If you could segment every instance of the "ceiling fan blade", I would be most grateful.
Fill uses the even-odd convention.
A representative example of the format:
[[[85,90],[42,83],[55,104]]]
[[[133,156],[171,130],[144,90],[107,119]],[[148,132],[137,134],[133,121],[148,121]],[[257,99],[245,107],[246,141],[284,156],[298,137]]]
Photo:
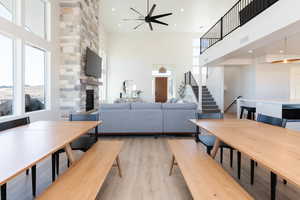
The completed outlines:
[[[135,27],[134,26],[134,30],[135,30],[144,24],[146,22],[143,22],[141,23]]]
[[[151,20],[152,23],[157,23],[163,25],[168,26],[168,24],[157,20],[155,19]]]
[[[163,14],[150,17],[152,19],[156,19],[168,16],[172,15],[174,13],[166,13],[168,14]]]
[[[150,21],[149,23],[148,23],[151,31],[153,31],[153,27]]]
[[[146,19],[122,19],[122,21],[144,21]]]
[[[143,17],[144,17],[144,15],[140,13],[140,12],[133,8],[130,8],[131,10]]]
[[[151,9],[147,16],[150,17],[151,17],[155,9],[156,5],[157,4],[154,4]]]

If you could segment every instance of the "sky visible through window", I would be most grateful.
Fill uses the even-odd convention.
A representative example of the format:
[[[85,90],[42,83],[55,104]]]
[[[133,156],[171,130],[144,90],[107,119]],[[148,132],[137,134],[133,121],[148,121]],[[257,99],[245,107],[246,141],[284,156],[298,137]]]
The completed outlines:
[[[4,36],[0,35],[0,53],[1,57],[0,68],[0,86],[12,86],[13,82],[13,42],[11,39]]]
[[[0,16],[6,19],[11,21],[12,20],[12,16],[11,7],[12,3],[6,0],[0,0]]]

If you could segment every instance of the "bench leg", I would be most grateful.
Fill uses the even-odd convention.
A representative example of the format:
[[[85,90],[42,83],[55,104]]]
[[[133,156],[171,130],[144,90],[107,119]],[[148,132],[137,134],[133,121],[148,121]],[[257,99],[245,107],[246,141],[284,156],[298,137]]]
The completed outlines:
[[[26,175],[29,175],[29,169],[26,170]]]
[[[116,162],[119,174],[120,178],[122,178],[122,173],[120,163],[119,154],[116,159]]]
[[[287,182],[284,178],[283,183],[285,186],[287,183]]]
[[[2,185],[1,186],[1,200],[6,200],[7,199],[6,188],[7,187],[6,183]]]
[[[214,146],[211,153],[211,157],[214,158],[215,158],[219,148],[221,144],[221,140],[218,138],[216,138]]]
[[[67,144],[65,147],[65,151],[70,162],[70,165],[73,165],[75,163],[75,159],[74,155],[72,151],[72,149],[70,145],[71,144]]]
[[[36,194],[36,165],[35,165],[31,168],[32,174],[32,193],[35,198]]]
[[[277,175],[275,173],[271,172],[271,200],[275,200],[276,198],[276,191],[277,179]]]
[[[169,176],[173,175],[172,174],[173,169],[175,162],[175,157],[173,154],[172,158],[171,167],[170,166]]]

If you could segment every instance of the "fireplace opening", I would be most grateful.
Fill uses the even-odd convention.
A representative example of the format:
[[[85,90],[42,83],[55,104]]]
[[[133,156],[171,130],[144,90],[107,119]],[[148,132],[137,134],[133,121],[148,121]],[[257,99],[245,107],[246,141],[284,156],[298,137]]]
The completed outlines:
[[[94,90],[86,90],[86,111],[89,111],[94,109]]]

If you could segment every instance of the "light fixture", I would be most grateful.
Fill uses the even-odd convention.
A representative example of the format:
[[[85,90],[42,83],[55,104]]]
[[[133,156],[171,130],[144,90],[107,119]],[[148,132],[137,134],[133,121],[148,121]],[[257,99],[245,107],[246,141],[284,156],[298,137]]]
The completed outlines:
[[[251,54],[253,53],[253,50],[249,50],[248,53]]]
[[[285,37],[284,44],[284,50],[280,50],[280,53],[284,53],[284,55],[279,57],[278,59],[275,59],[270,63],[275,64],[283,64],[296,63],[300,63],[300,56],[296,55],[288,55],[288,49],[287,45],[288,45],[287,37]]]
[[[184,12],[184,8],[181,8],[180,11],[183,12]]]
[[[115,12],[117,10],[114,8],[112,8],[112,12]]]

